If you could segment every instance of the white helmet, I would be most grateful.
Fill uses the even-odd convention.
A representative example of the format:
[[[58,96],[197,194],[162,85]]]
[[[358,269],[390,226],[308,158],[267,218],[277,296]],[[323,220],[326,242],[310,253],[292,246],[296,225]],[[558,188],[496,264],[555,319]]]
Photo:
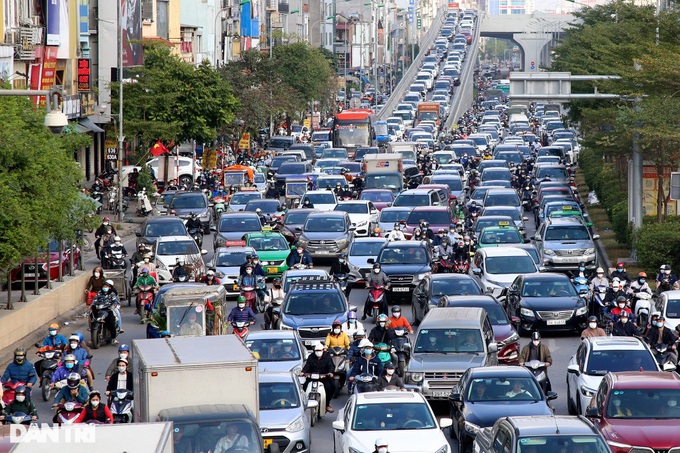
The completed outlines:
[[[115,236],[114,238],[114,242],[121,242],[121,237],[119,236]]]
[[[603,268],[599,267],[596,269],[596,273],[604,273],[604,272]]]
[[[375,447],[388,447],[388,443],[385,438],[379,437],[381,438],[377,438],[375,442]]]
[[[371,347],[371,348],[373,347],[373,343],[367,339],[365,337],[364,339],[360,341],[359,346],[360,348]]]

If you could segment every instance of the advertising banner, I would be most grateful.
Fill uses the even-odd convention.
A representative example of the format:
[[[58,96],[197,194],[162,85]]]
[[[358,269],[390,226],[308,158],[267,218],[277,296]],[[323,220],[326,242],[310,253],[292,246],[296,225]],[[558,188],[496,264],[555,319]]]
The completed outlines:
[[[89,35],[89,17],[88,6],[89,0],[79,0],[79,31],[81,35]]]
[[[78,58],[77,81],[78,91],[91,91],[91,80],[90,63],[90,59],[84,58]]]
[[[43,50],[43,56],[42,71],[40,79],[40,90],[49,90],[55,84],[56,76],[58,46],[46,46]],[[39,103],[41,106],[45,106],[45,97],[41,95]]]
[[[47,34],[46,39],[46,44],[49,46],[59,46],[60,18],[60,0],[47,0],[46,9],[46,30]]]
[[[138,66],[143,64],[143,57],[141,41],[142,37],[142,27],[141,0],[120,0],[121,4],[123,19],[123,66]]]

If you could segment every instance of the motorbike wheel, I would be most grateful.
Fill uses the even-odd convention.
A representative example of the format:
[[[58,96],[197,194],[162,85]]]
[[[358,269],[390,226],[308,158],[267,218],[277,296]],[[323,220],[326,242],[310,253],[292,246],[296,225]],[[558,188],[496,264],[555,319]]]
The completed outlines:
[[[264,299],[259,297],[260,296],[256,296],[256,301],[259,312],[264,313],[266,309],[267,305],[267,304]]]
[[[50,379],[46,376],[45,375],[42,379],[41,384],[41,392],[43,400],[43,401],[47,402],[49,400],[51,392],[50,383]]]
[[[100,347],[102,338],[102,334],[103,326],[99,325],[96,329],[92,331],[91,336],[92,345],[94,349],[98,349]]]
[[[316,407],[311,410],[310,419],[310,425],[313,427],[319,419],[320,407]],[[310,395],[311,399],[312,399],[316,400],[320,405],[320,398],[317,393],[317,395]]]
[[[125,285],[125,296],[128,302],[128,307],[132,306],[131,305],[131,298],[132,300],[131,294],[131,290],[129,286],[127,285]]]
[[[641,326],[646,326],[648,322],[648,315],[645,313],[640,313],[638,316],[638,325]]]
[[[397,372],[398,376],[403,378],[406,367],[406,363],[405,360],[400,360],[398,361]]]
[[[377,323],[377,319],[379,314],[379,310],[377,308],[373,308],[372,311],[372,323],[375,325]]]

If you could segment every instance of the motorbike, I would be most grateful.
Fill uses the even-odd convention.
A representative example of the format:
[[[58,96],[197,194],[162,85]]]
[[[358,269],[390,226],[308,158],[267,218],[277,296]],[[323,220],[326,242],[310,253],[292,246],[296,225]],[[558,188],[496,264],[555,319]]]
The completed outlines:
[[[311,425],[314,425],[316,421],[324,416],[326,413],[327,402],[326,404],[327,397],[324,386],[321,380],[327,376],[326,374],[312,373],[310,374],[305,374],[305,376],[310,382],[306,389],[306,393],[310,401],[313,400],[318,403],[317,407],[312,409]]]
[[[114,423],[132,423],[133,417],[133,392],[126,389],[119,389],[111,394],[109,408],[113,416]]]
[[[15,424],[30,425],[32,421],[32,416],[23,412],[15,412],[5,417],[4,424]]]
[[[16,388],[20,386],[24,386],[27,384],[24,382],[14,382],[10,381],[3,384],[3,390],[2,401],[7,405],[11,404],[14,401]]]
[[[608,325],[611,321],[610,309],[609,304],[604,301],[606,297],[608,288],[604,285],[600,285],[594,288],[594,294],[591,301],[591,314],[597,316],[599,320],[600,325]]]
[[[382,362],[383,366],[388,363],[393,361],[393,357],[391,352],[393,348],[388,344],[380,342],[374,345],[374,348],[377,358]]]
[[[592,296],[591,295],[587,278],[579,276],[573,279],[573,284],[576,290],[580,297],[584,299],[588,304]]]
[[[671,355],[671,351],[667,344],[659,343],[653,346],[653,352],[658,364],[663,371],[676,371],[676,366]]]
[[[151,213],[153,209],[151,204],[146,193],[146,188],[144,188],[139,192],[137,194],[137,213],[141,216],[147,216]]]
[[[241,286],[241,296],[245,297],[246,301],[246,305],[254,311],[258,310],[257,309],[257,293],[254,286]]]
[[[437,268],[436,273],[449,273],[453,272],[453,264],[450,259],[449,255],[442,255],[437,263]]]
[[[551,390],[551,386],[547,374],[547,363],[537,360],[532,360],[525,363],[524,366],[531,371],[541,387],[544,393],[546,393]]]
[[[80,403],[74,402],[66,402],[57,405],[56,413],[53,419],[53,422],[59,425],[72,425],[78,417],[84,408]]]
[[[110,249],[106,252],[105,259],[105,269],[126,269],[126,264],[124,258],[123,251],[120,249]]]
[[[232,322],[233,333],[243,340],[244,340],[248,333],[249,329],[249,323],[241,321],[237,322]]]
[[[633,302],[634,312],[638,325],[642,326],[646,326],[648,322],[651,311],[652,300],[652,296],[647,292],[642,291],[634,292],[633,298]]]
[[[102,344],[112,342],[114,336],[109,327],[107,321],[111,317],[114,321],[110,323],[115,327],[115,316],[112,309],[112,305],[109,301],[105,300],[103,301],[94,301],[90,308],[89,326],[90,328],[92,345],[94,349],[98,349]]]
[[[153,305],[154,295],[154,286],[150,285],[140,285],[138,289],[136,300],[136,306],[140,316],[141,322],[143,323],[150,318],[151,314],[151,310]]]
[[[96,214],[100,214],[102,210],[104,194],[100,191],[94,191],[90,193],[90,197],[95,201],[97,202]]]
[[[393,348],[397,358],[396,364],[398,376],[403,377],[405,371],[408,367],[410,361],[412,349],[412,345],[405,329],[401,328],[394,329],[395,338],[393,340]]]
[[[456,260],[454,264],[453,265],[453,272],[456,273],[467,274],[469,270],[469,261],[465,260]]]
[[[41,389],[42,397],[44,401],[48,401],[51,395],[52,388],[50,386],[51,379],[59,364],[62,353],[60,350],[48,349],[38,350],[38,354],[41,358],[40,370],[38,370],[40,378],[39,385]]]
[[[361,393],[376,391],[378,390],[377,380],[378,381],[377,376],[371,374],[365,373],[361,373],[363,374],[355,376],[355,382],[354,391],[356,394]]]
[[[213,199],[213,204],[214,202],[213,209],[215,214],[215,218],[218,218],[220,214],[226,211],[226,208],[225,201],[224,197],[217,197]]]
[[[347,294],[347,289],[349,284],[349,275],[347,274],[335,274],[334,277],[335,280],[338,281],[340,288],[344,294]]]
[[[203,240],[203,234],[202,229],[198,228],[192,228],[188,229],[188,231],[189,236],[195,241],[199,248],[203,247],[202,246]]]
[[[380,313],[383,307],[385,295],[386,288],[383,286],[379,286],[375,285],[369,289],[368,298],[369,300],[370,310],[368,314],[366,314],[372,318],[372,323],[375,324]]]
[[[347,350],[341,347],[337,346],[329,349],[328,351],[335,367],[333,373],[333,377],[335,381],[336,397],[340,392],[345,383],[346,375],[347,370],[345,361],[347,354]]]

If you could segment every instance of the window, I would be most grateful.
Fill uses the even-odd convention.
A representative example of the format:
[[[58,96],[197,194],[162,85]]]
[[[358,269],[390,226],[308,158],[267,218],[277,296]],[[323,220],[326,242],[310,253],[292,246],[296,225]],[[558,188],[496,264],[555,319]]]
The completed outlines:
[[[157,0],[157,15],[156,13],[157,36],[165,39],[169,39],[169,10],[168,6],[169,4],[168,0]]]
[[[575,226],[569,226],[549,227],[545,233],[544,241],[560,241],[589,240],[590,237],[586,228],[580,224]]]
[[[436,429],[437,426],[427,404],[417,403],[388,403],[384,404],[360,404],[355,407],[352,425],[352,430],[357,431],[384,431],[400,429],[401,430],[409,430]]]
[[[257,352],[259,356],[259,362],[265,362],[300,360],[300,349],[295,340],[291,339],[258,339],[256,340],[246,340],[246,346],[253,352]],[[261,390],[263,384],[259,384]]]
[[[345,223],[343,219],[339,218],[329,218],[315,217],[313,218],[308,218],[304,226],[304,231],[309,232],[345,232]]]
[[[479,353],[484,352],[484,348],[481,334],[479,330],[471,329],[421,329],[418,333],[415,346],[415,351],[421,353]]]
[[[200,253],[196,244],[193,240],[191,241],[184,241],[162,242],[159,243],[158,248],[157,255],[165,256],[166,255],[195,255]]]

